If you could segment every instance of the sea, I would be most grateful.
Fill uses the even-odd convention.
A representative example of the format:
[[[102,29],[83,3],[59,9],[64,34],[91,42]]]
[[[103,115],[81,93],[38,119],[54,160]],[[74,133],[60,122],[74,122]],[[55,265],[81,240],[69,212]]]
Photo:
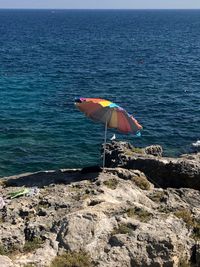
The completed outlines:
[[[100,152],[104,137],[104,125],[95,123],[89,119],[75,107],[74,102],[75,97],[91,97],[108,99],[121,106],[134,116],[143,127],[141,137],[121,134],[114,130],[108,129],[108,141],[115,133],[117,140],[128,141],[135,146],[142,147],[153,144],[158,144],[163,146],[165,156],[176,156],[191,151],[192,145],[200,140],[200,10],[0,10],[0,177],[22,173],[64,168],[80,168],[93,165],[101,165],[102,161]]]

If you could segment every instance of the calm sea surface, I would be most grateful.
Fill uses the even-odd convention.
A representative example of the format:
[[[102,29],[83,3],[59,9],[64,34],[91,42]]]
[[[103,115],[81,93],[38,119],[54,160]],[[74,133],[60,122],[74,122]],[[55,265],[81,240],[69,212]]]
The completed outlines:
[[[0,10],[0,176],[11,175],[23,172],[83,166],[100,163],[100,148],[104,135],[103,125],[93,123],[74,107],[74,98],[79,96],[88,97],[99,97],[108,99],[126,108],[128,112],[133,114],[144,127],[141,138],[117,134],[118,140],[127,140],[136,145],[143,146],[154,144],[163,145],[166,155],[177,155],[188,151],[192,143],[200,139],[200,11],[52,11]],[[114,132],[109,129],[108,139]]]

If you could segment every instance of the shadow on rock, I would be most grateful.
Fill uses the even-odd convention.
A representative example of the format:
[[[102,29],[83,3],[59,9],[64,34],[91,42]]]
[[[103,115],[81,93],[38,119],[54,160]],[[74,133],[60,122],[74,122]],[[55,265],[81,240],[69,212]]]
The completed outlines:
[[[47,186],[51,184],[69,184],[73,182],[76,182],[84,180],[89,180],[94,181],[97,177],[99,175],[97,174],[103,170],[99,167],[93,166],[95,167],[87,167],[82,169],[70,169],[64,170],[66,169],[55,171],[46,171],[42,172],[30,173],[14,176],[13,176],[6,178],[5,182],[6,186],[18,186],[35,187],[33,186],[42,187]]]

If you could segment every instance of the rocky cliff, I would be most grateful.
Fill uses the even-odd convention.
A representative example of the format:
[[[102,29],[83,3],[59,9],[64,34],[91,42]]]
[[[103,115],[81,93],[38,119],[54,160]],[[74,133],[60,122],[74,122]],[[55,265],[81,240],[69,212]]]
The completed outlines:
[[[126,143],[115,142],[107,145],[106,156],[106,164],[113,168],[107,168],[103,171],[99,168],[86,168],[82,170],[65,170],[41,172],[10,177],[0,180],[0,267],[91,267],[95,266],[102,267],[177,267],[200,266],[200,191],[195,190],[200,188],[199,165],[199,155],[186,155],[180,159],[162,158],[162,147],[150,147],[143,149],[137,149]]]
[[[136,169],[141,171],[145,173],[149,180],[153,182],[155,186],[166,188],[169,187],[180,188],[184,187],[196,189],[200,190],[200,153],[182,155],[181,157],[177,158],[162,157],[162,147],[158,146],[150,146],[143,149],[135,148],[131,144],[124,142],[113,142],[106,145],[106,167],[115,167],[119,166],[128,169]]]

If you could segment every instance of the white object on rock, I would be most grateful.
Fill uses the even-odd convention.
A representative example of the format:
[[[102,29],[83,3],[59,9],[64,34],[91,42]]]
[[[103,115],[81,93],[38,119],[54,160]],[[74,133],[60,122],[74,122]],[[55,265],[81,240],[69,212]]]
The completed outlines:
[[[191,144],[195,147],[200,147],[200,140],[198,140],[194,143]]]
[[[109,139],[111,140],[115,140],[116,139],[116,135],[115,134]]]
[[[5,205],[4,199],[1,197],[0,198],[0,210],[3,209],[3,208]]]

